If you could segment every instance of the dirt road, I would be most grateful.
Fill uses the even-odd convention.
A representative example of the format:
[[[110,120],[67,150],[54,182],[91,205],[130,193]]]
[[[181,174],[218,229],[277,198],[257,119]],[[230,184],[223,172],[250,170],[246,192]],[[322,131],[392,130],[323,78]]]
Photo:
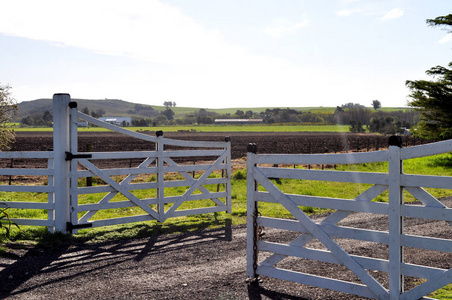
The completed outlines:
[[[204,230],[185,234],[156,236],[140,239],[99,243],[64,243],[53,245],[39,245],[35,246],[9,245],[13,248],[11,254],[0,258],[0,299],[220,299],[224,300],[237,299],[359,299],[358,297],[265,277],[259,285],[246,284],[246,230],[245,226],[233,227],[225,223],[222,228],[214,230]],[[445,223],[431,222],[427,220],[411,219],[406,221],[406,229],[408,233],[450,238],[452,233],[452,227]],[[407,249],[405,256],[407,261],[445,268],[452,268],[452,255]],[[387,247],[365,242],[358,242],[350,240],[337,241],[348,251],[358,255],[370,255],[374,257],[387,257]],[[364,214],[354,214],[340,223],[347,226],[362,227],[382,230],[387,228],[387,219],[383,216]],[[348,273],[329,265],[288,260],[287,264],[304,271],[313,271],[319,275],[327,276],[334,274],[341,278],[347,279]],[[273,230],[266,230],[265,239],[287,242],[298,236],[293,233],[278,234]],[[373,274],[387,288],[387,279],[385,274]],[[415,282],[412,278],[406,278],[406,288],[412,287]],[[452,204],[450,199],[443,202],[450,208]],[[318,243],[311,243],[309,247],[318,247]]]

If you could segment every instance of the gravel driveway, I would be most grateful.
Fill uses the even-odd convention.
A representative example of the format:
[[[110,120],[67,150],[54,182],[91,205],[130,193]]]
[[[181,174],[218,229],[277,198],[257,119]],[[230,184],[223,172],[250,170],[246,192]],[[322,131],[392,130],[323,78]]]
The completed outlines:
[[[225,224],[223,228],[212,230],[203,230],[185,234],[154,236],[147,238],[96,243],[46,245],[28,246],[13,244],[11,254],[0,258],[0,299],[352,299],[360,299],[354,296],[265,277],[259,285],[246,283],[246,226],[232,226]],[[445,223],[416,220],[406,220],[408,232],[414,231],[418,234],[426,234],[430,236],[450,238],[452,233],[451,227]],[[422,251],[412,251],[408,249],[405,254],[408,261],[452,269],[452,255]],[[379,229],[387,228],[387,219],[381,216],[357,213],[343,221],[343,225]],[[364,255],[383,256],[387,255],[387,247],[369,243],[344,240],[339,243],[355,255]],[[315,269],[316,274],[327,276],[333,273],[339,276],[348,276],[346,272],[310,262],[302,268]],[[287,242],[297,236],[292,233],[278,234],[273,230],[266,230],[265,239]],[[384,274],[374,274],[386,287],[387,281]],[[408,277],[406,284],[409,289],[415,282]],[[452,206],[451,199],[443,201],[448,207]]]

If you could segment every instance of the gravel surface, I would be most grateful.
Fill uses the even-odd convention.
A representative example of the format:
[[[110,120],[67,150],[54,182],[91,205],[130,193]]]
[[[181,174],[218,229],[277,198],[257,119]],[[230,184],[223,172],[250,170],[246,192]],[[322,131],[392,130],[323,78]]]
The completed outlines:
[[[211,230],[202,230],[184,234],[155,236],[146,238],[95,243],[26,246],[18,244],[10,244],[11,253],[0,258],[0,299],[224,299],[361,299],[355,296],[266,277],[258,284],[247,284],[246,279],[246,226],[232,226],[226,224],[222,228]],[[345,280],[354,280],[353,274],[339,266],[289,258],[279,266],[325,276],[331,276]],[[443,222],[433,222],[421,219],[408,219],[405,224],[406,233],[437,237],[450,238],[452,233],[451,226]],[[444,268],[452,268],[452,254],[408,249],[405,252],[406,261]],[[338,239],[337,241],[351,254],[386,258],[388,253],[387,246],[372,243]],[[387,218],[376,215],[356,213],[341,221],[341,225],[382,230],[387,228]],[[280,233],[275,230],[266,229],[264,239],[270,241],[289,242],[298,235],[291,232]],[[387,286],[386,274],[370,271],[386,288]],[[406,289],[411,288],[416,282],[411,278],[406,278]],[[308,245],[313,248],[322,247],[319,243],[313,242]],[[448,207],[452,206],[452,201],[448,199],[443,201]]]

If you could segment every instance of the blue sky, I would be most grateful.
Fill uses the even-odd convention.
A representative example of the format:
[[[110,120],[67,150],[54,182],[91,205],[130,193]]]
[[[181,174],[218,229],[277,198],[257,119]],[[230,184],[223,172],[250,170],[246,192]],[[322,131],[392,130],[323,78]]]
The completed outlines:
[[[335,106],[350,102],[371,106],[372,100],[377,99],[385,106],[406,106],[409,92],[405,86],[405,80],[426,79],[425,70],[437,65],[447,65],[452,59],[452,36],[442,29],[428,27],[424,20],[452,13],[452,0],[323,0],[140,0],[38,1],[10,0],[2,2],[2,16],[0,20],[0,84],[10,84],[13,95],[19,102],[43,98],[51,98],[54,93],[69,93],[73,98],[94,99],[117,99],[153,105],[162,105],[164,101],[174,101],[179,106],[207,108],[280,106],[286,107]]]

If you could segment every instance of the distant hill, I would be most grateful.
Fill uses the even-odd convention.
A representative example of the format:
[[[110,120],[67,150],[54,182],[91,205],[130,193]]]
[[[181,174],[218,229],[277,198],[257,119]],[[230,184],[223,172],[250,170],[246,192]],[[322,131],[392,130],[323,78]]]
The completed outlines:
[[[76,102],[80,111],[87,107],[90,112],[101,109],[105,112],[105,116],[145,116],[147,112],[154,110],[153,106],[142,104],[138,104],[116,99],[95,100],[79,99],[71,99]],[[19,119],[28,116],[42,115],[46,111],[52,112],[52,99],[36,99],[38,100],[26,101],[18,103],[19,108],[18,115],[19,115]],[[140,114],[140,109],[137,112],[137,108],[143,108]],[[157,111],[162,110],[161,106]],[[154,114],[158,114],[158,112],[154,112]]]
[[[78,103],[78,108],[81,112],[86,106],[90,111],[96,111],[100,109],[105,111],[104,116],[131,117],[155,117],[161,111],[165,109],[165,106],[140,104],[116,99],[90,100],[88,99],[71,99]],[[36,117],[40,118],[46,110],[52,112],[52,99],[47,98],[21,102],[18,104],[19,108],[18,115],[19,120],[27,116]],[[228,113],[233,114],[238,110],[246,111],[251,110],[258,113],[269,109],[273,109],[278,107],[251,107],[249,108],[233,108],[211,109],[206,108],[206,110],[222,114]],[[315,113],[333,113],[336,107],[288,107],[302,112],[309,111]],[[190,107],[177,107],[171,107],[175,114],[175,117],[193,113],[200,110],[200,108]],[[409,108],[404,107],[398,108],[383,107],[379,110],[385,111],[406,110]]]

